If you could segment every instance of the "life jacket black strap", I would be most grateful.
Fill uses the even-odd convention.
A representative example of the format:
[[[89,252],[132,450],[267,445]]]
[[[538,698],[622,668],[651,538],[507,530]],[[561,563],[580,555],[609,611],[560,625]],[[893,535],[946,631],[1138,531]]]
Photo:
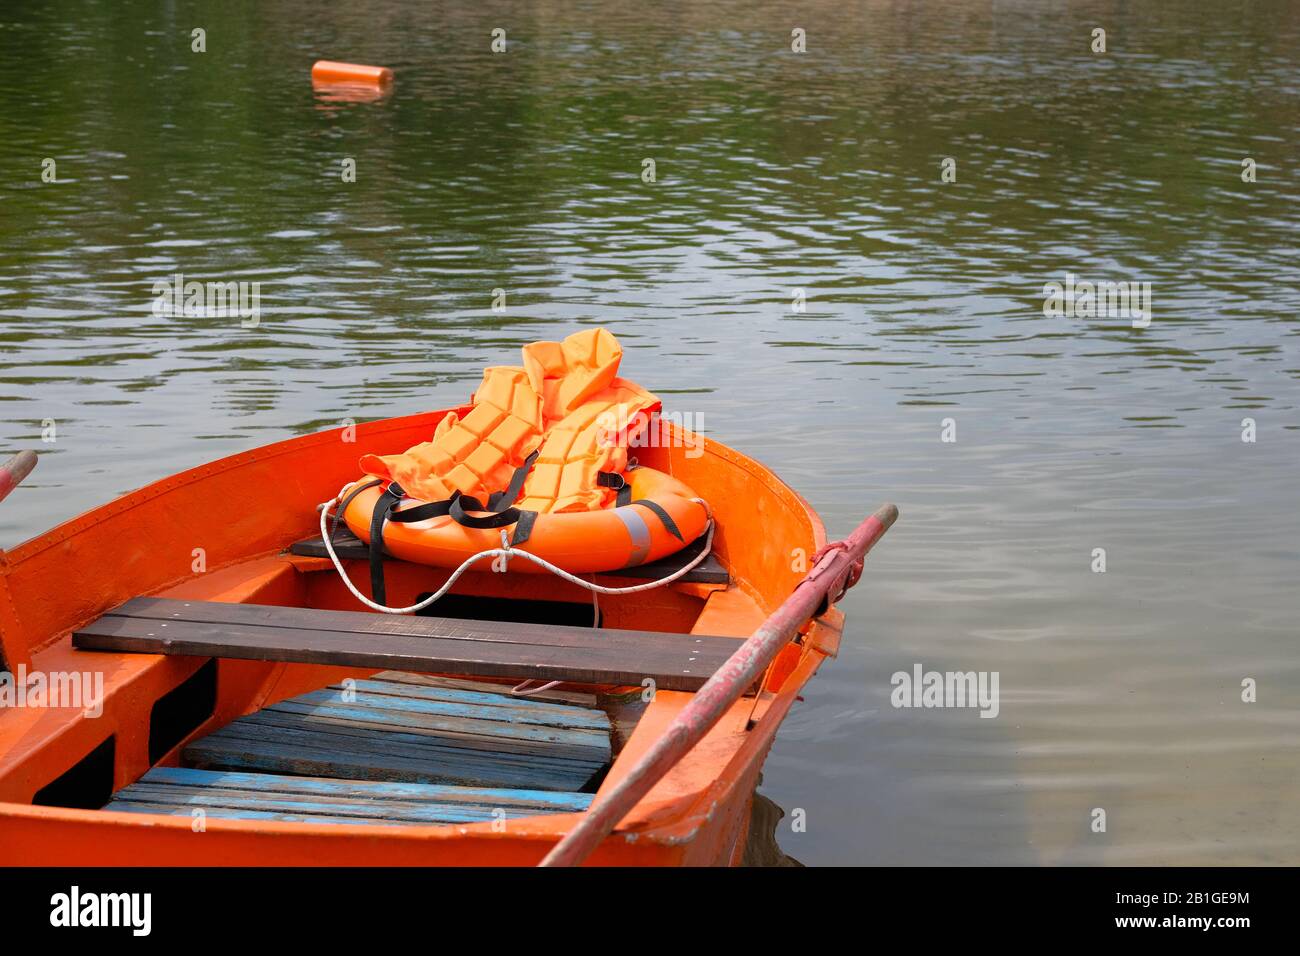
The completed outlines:
[[[500,513],[515,503],[521,492],[526,479],[540,453],[540,448],[530,454],[515,471],[506,489],[500,492],[493,493],[489,498],[487,509],[481,509]]]
[[[493,511],[489,508],[485,508],[478,500],[468,496],[455,495],[450,501],[449,514],[458,523],[465,527],[476,529],[502,528],[517,522],[521,513],[520,509],[512,507],[499,511]],[[468,511],[489,512],[481,515],[470,515]]]
[[[378,478],[358,485],[348,492],[336,509],[332,519],[330,533],[332,538],[337,537],[338,527],[347,509],[355,498],[362,492],[383,483],[383,479]]]
[[[398,523],[411,523],[434,517],[443,516],[449,513],[451,499],[441,501],[429,502],[400,510],[394,510],[389,516],[389,520]]]
[[[531,535],[538,513],[534,511],[516,509],[520,513],[510,543],[512,547],[525,543]]]
[[[391,482],[376,502],[371,516],[369,550],[369,564],[372,596],[372,600],[380,604],[386,604],[386,589],[383,565],[385,553],[383,542],[383,532],[384,524],[396,506],[405,496],[403,489],[395,482]]]
[[[498,527],[511,523],[479,524],[480,519],[466,515],[469,511],[505,513],[518,497],[529,473],[540,452],[535,450],[514,473],[506,489],[492,494],[485,506],[478,498],[457,493],[448,499],[424,503],[389,514],[389,520],[400,523],[418,522],[435,517],[450,515],[459,523],[468,527]]]
[[[631,503],[632,486],[623,474],[616,472],[597,472],[597,486],[616,489],[616,507],[621,507]]]
[[[490,496],[486,505],[473,497],[454,494],[448,503],[448,514],[458,523],[466,527],[478,529],[500,528],[517,523],[524,512],[512,506],[520,494],[526,479],[540,453],[539,449],[531,453],[515,471],[507,488]],[[468,511],[489,512],[485,515],[469,515]]]

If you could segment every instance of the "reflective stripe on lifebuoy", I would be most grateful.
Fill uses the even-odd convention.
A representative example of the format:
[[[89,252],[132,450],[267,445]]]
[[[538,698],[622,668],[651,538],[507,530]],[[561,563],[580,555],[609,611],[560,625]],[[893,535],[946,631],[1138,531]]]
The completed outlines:
[[[626,566],[632,566],[644,564],[651,548],[651,536],[649,527],[636,509],[629,505],[613,509],[612,513],[623,522],[628,532],[632,546],[632,555]]]

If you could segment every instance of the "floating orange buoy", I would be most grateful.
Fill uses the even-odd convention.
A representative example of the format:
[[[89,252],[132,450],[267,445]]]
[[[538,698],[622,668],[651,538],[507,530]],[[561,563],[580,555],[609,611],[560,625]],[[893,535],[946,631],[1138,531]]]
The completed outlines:
[[[322,60],[316,62],[312,68],[312,78],[315,83],[355,83],[379,85],[386,85],[392,82],[393,72],[390,68]]]

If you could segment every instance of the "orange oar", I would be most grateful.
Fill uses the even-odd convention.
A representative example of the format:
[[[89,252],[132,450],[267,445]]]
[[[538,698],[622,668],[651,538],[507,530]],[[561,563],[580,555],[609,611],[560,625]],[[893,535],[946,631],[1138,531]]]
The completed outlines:
[[[8,496],[17,486],[33,469],[38,461],[35,453],[29,450],[24,450],[15,455],[0,468],[0,501]]]
[[[542,859],[541,866],[571,866],[581,863],[648,792],[702,738],[761,675],[802,624],[820,612],[824,602],[835,602],[855,581],[865,555],[898,518],[896,506],[887,503],[870,516],[846,539],[824,547],[813,567],[785,601],[705,683],[646,754],[621,781],[607,793],[599,795],[577,825]]]

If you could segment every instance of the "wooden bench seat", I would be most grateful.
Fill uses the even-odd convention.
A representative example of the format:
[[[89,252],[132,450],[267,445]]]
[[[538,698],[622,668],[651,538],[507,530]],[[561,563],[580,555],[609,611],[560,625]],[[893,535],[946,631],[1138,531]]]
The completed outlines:
[[[670,633],[384,615],[362,612],[137,597],[73,633],[72,644],[79,649],[306,663],[525,680],[529,678],[599,685],[640,685],[648,678],[660,689],[695,691],[737,650],[736,638]]]

